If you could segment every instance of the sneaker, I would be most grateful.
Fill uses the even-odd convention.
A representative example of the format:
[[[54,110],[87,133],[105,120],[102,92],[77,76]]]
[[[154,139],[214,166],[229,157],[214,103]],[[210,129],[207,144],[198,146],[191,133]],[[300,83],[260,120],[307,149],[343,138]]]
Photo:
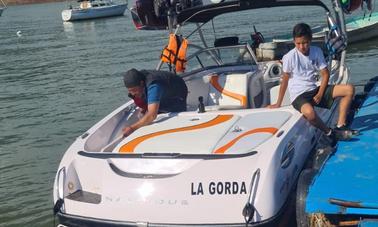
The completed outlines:
[[[356,136],[360,134],[359,130],[352,129],[346,126],[346,125],[342,125],[344,126],[338,127],[337,126],[333,129],[336,131],[349,131],[347,132],[351,134],[351,136]]]
[[[344,130],[336,129],[332,129],[332,133],[333,133],[335,138],[340,141],[346,141],[350,140],[353,136],[353,134],[351,130]]]

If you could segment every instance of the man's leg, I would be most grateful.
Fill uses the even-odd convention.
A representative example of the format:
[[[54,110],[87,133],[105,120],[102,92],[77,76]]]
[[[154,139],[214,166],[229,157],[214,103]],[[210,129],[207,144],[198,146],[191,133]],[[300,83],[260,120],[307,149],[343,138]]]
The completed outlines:
[[[314,109],[312,105],[308,103],[304,103],[301,107],[301,112],[304,116],[313,126],[318,128],[324,132],[325,134],[329,134],[330,132],[330,128],[325,125],[323,121],[319,118]]]
[[[338,126],[342,126],[346,125],[346,121],[347,115],[349,111],[350,106],[353,99],[354,93],[354,86],[353,86],[349,84],[345,85],[336,85],[333,90],[332,97],[334,98],[341,97],[341,99],[339,105],[339,115],[337,124]]]

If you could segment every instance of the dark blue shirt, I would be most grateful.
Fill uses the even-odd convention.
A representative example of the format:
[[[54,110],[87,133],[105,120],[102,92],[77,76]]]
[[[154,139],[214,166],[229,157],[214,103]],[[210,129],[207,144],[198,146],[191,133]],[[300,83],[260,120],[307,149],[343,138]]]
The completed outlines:
[[[158,83],[151,83],[147,88],[147,104],[158,103],[160,103],[163,92],[163,87]]]

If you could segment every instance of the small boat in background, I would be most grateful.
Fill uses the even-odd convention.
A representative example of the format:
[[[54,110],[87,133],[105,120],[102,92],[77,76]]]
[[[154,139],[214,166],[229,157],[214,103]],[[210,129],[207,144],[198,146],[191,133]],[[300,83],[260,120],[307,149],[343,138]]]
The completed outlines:
[[[127,3],[121,4],[117,4],[109,0],[99,1],[95,0],[85,1],[81,1],[79,0],[80,4],[78,8],[73,8],[70,5],[70,9],[64,10],[62,12],[62,17],[63,21],[69,21],[82,20],[99,18],[117,16],[122,16],[127,8]]]
[[[370,39],[376,37],[378,37],[378,12],[375,12],[370,15],[360,16],[353,17],[346,19],[346,28],[348,36],[348,43],[353,43],[364,40]],[[324,39],[325,34],[328,30],[328,28],[323,28],[319,31],[315,30],[313,36],[314,39]]]
[[[349,44],[378,37],[378,12],[375,12],[369,15],[353,17],[346,19],[346,27],[348,38],[348,42]],[[313,32],[313,40],[324,40],[325,35],[328,31],[328,27],[319,26],[315,26],[312,28]],[[273,42],[277,43],[290,41],[293,39],[287,35],[283,38],[273,38]]]
[[[7,7],[4,1],[2,0],[0,0],[1,4],[0,9],[0,16],[1,16],[3,12]]]
[[[348,43],[352,43],[360,41],[378,37],[378,12],[375,12],[371,14],[372,15],[353,17],[351,18],[346,20],[346,25],[348,37]]]

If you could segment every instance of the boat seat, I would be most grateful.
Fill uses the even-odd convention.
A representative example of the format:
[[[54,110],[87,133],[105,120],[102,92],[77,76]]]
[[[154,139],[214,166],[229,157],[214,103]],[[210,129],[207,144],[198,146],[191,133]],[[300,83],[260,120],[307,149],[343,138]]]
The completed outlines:
[[[248,83],[251,73],[241,74],[230,74],[222,73],[218,75],[216,74],[211,74],[198,78],[194,78],[186,82],[187,84],[189,93],[187,98],[188,110],[197,110],[199,102],[198,99],[201,95],[203,97],[203,101],[206,110],[235,109],[248,108]]]
[[[234,109],[257,108],[265,107],[268,103],[268,98],[267,91],[264,84],[263,74],[254,74],[250,72],[247,73],[232,73],[210,74],[199,78],[195,78],[186,82],[188,87],[189,92],[187,100],[188,110],[197,110],[199,102],[198,99],[201,95],[203,98],[203,102],[207,111],[216,110]]]
[[[263,76],[262,74],[258,74],[256,75],[252,75],[249,82],[249,104],[250,108],[259,108],[263,107],[267,105],[267,95],[266,88],[264,82]]]
[[[204,104],[207,105],[207,98],[209,94],[209,90],[210,88],[209,83],[207,78],[201,77],[199,78],[193,78],[189,80],[186,81],[187,87],[188,87],[187,106],[187,110],[196,110],[198,107],[199,102],[198,99],[201,95],[204,99]]]
[[[210,87],[208,97],[207,106],[217,105],[219,109],[233,109],[248,108],[248,81],[250,74],[246,73],[247,74],[228,74],[214,75],[210,75],[208,79]]]
[[[270,89],[270,104],[273,104],[277,102],[278,97],[279,93],[280,85],[276,85]],[[286,106],[291,105],[290,97],[288,91],[288,89],[287,88],[281,105],[282,106]]]

